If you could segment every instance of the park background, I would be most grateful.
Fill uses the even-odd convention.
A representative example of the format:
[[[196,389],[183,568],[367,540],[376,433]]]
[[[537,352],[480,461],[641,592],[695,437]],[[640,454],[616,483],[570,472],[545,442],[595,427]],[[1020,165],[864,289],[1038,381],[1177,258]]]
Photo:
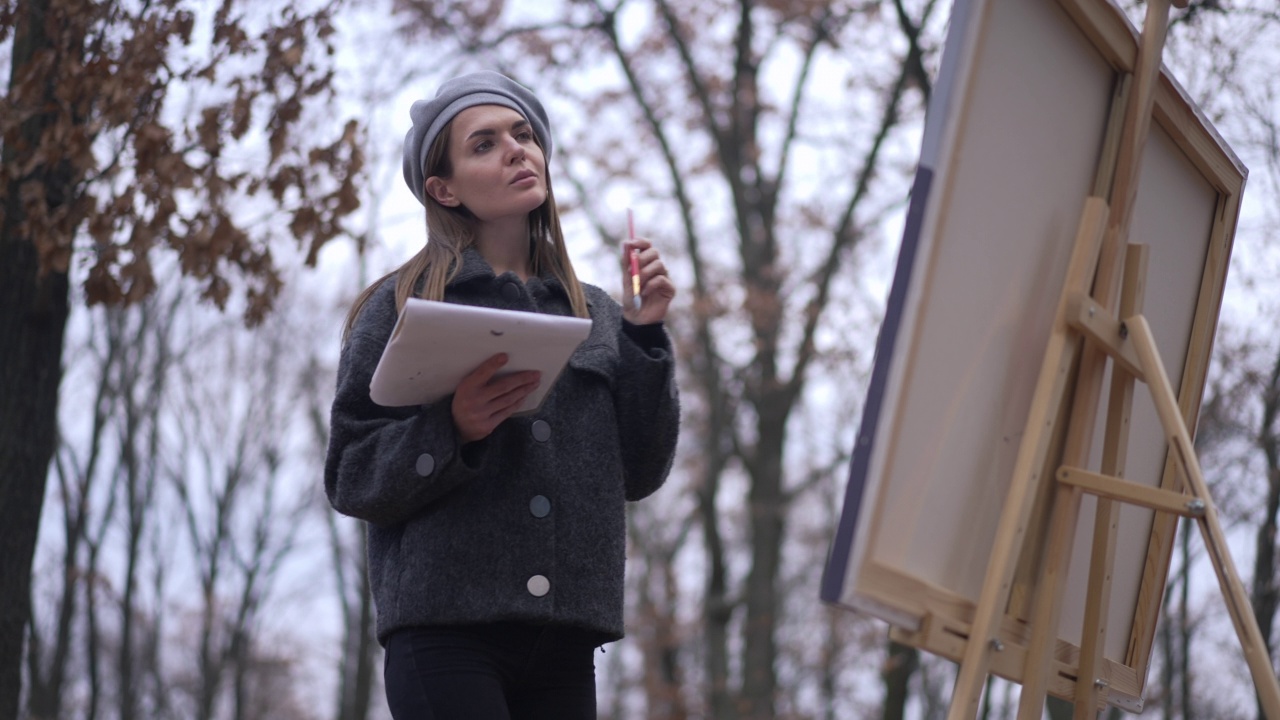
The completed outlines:
[[[6,382],[0,448],[49,448],[45,463],[6,460],[1,484],[0,719],[386,719],[359,523],[334,514],[323,497],[322,470],[342,319],[359,290],[409,257],[424,240],[423,212],[400,179],[400,151],[410,105],[453,74],[497,68],[532,88],[549,108],[556,149],[550,167],[579,276],[620,295],[617,251],[632,207],[638,231],[659,245],[680,293],[667,324],[677,343],[683,415],[679,456],[666,487],[630,510],[626,638],[597,656],[601,718],[940,718],[946,709],[955,665],[888,642],[885,624],[819,603],[818,582],[836,519],[950,7],[946,0],[346,0],[283,2],[8,0],[0,3],[4,207],[1,267],[5,333],[22,317],[39,317],[45,344],[4,341],[3,352],[53,370],[31,385]],[[1276,526],[1280,497],[1280,250],[1273,237],[1280,214],[1280,12],[1271,0],[1196,0],[1174,13],[1165,61],[1250,171],[1197,443],[1269,649],[1277,610]],[[1148,718],[1256,718],[1258,712],[1239,648],[1195,528],[1178,539],[1148,687]],[[991,682],[981,717],[1011,718],[1018,688]],[[1145,4],[1126,2],[1121,7],[1140,25]]]

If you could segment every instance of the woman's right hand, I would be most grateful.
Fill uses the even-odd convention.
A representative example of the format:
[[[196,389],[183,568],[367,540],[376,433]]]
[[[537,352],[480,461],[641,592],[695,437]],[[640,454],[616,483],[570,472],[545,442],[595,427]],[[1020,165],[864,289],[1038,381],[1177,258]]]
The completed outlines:
[[[539,371],[524,371],[495,377],[496,373],[508,362],[507,354],[500,353],[491,357],[462,379],[454,393],[451,408],[455,426],[461,440],[465,443],[478,441],[486,437],[501,423],[517,411],[525,400],[540,384],[540,375]]]

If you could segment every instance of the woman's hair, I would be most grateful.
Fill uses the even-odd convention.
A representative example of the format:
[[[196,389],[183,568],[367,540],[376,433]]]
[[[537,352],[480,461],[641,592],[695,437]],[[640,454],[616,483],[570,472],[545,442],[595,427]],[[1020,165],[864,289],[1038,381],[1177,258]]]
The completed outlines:
[[[342,340],[344,345],[362,308],[375,291],[392,276],[396,277],[396,310],[401,311],[410,296],[443,301],[446,286],[460,269],[462,252],[474,243],[478,219],[464,207],[447,207],[438,203],[427,193],[423,193],[426,212],[427,240],[422,249],[400,267],[371,284],[355,300],[344,325]],[[578,317],[588,317],[585,295],[573,269],[565,244],[549,172],[546,181],[547,196],[545,202],[530,212],[528,220],[529,233],[530,271],[535,277],[549,273],[561,283],[568,294],[573,314]],[[438,135],[427,153],[425,177],[452,178],[453,169],[448,151],[452,127],[451,120]]]

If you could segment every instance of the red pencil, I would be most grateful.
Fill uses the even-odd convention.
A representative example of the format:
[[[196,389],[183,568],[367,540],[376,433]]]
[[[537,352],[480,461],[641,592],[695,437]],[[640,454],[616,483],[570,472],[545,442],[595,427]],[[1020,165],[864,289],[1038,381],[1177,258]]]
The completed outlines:
[[[640,274],[638,260],[638,251],[633,247],[630,253],[630,270],[633,294],[633,304],[636,310],[640,309],[642,304],[640,293]],[[629,240],[634,241],[635,237],[633,215],[632,211],[629,207],[627,210],[628,230]]]

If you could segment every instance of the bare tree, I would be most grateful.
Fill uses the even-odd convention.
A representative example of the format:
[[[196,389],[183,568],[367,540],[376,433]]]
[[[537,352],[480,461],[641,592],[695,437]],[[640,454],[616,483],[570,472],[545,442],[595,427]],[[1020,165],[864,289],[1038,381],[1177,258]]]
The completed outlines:
[[[683,521],[665,527],[646,517],[655,511],[651,507],[641,506],[634,509],[628,519],[631,530],[629,585],[634,606],[628,623],[641,653],[641,681],[646,708],[643,716],[657,720],[685,720],[690,717],[687,696],[688,692],[680,658],[689,641],[690,628],[679,616],[682,591],[676,568],[676,556],[683,548],[688,534],[692,531],[695,519],[691,508],[686,506],[678,515],[666,509],[667,515],[683,516]]]
[[[62,514],[62,550],[57,598],[53,605],[57,609],[55,625],[47,632],[37,613],[33,612],[28,639],[28,673],[30,680],[27,711],[32,720],[53,720],[61,715],[62,699],[73,651],[73,627],[79,616],[79,597],[91,583],[81,557],[81,548],[85,545],[95,489],[102,481],[97,471],[103,448],[109,416],[113,415],[117,391],[111,380],[116,365],[123,360],[123,347],[111,324],[104,323],[104,348],[89,344],[76,356],[91,359],[98,371],[92,398],[91,422],[83,453],[64,441],[60,445],[55,467]]]
[[[1251,604],[1269,655],[1276,658],[1273,636],[1277,612],[1280,608],[1280,570],[1277,566],[1278,523],[1280,519],[1280,345],[1272,336],[1269,354],[1263,354],[1252,378],[1259,406],[1256,425],[1251,435],[1257,451],[1261,456],[1261,471],[1265,481],[1261,514],[1256,532]],[[1275,110],[1280,107],[1280,84],[1273,81],[1263,87],[1259,97],[1248,108],[1258,130],[1256,142],[1264,159],[1270,190],[1280,189],[1280,121],[1276,120]],[[1273,196],[1266,215],[1273,220],[1280,215],[1280,205]],[[1257,706],[1258,718],[1265,718],[1260,699]]]
[[[70,369],[71,387],[94,399],[95,414],[85,419],[75,392],[67,398],[59,457],[60,503],[66,530],[63,546],[42,548],[43,561],[70,569],[39,579],[37,590],[58,599],[55,624],[33,614],[28,665],[32,680],[28,703],[29,717],[144,717],[159,720],[182,717],[318,718],[317,709],[297,701],[302,656],[293,646],[310,642],[306,633],[294,638],[269,637],[264,619],[284,610],[275,588],[282,567],[293,559],[295,535],[304,530],[315,493],[311,482],[320,461],[291,440],[307,429],[295,377],[307,377],[305,331],[293,326],[300,314],[277,314],[251,332],[190,301],[192,285],[167,281],[156,295],[130,307],[95,308],[87,322],[76,323],[72,338],[88,334],[89,341]]]
[[[219,702],[226,702],[236,720],[260,717],[260,711],[249,702],[255,695],[250,673],[265,660],[280,663],[260,645],[260,621],[278,570],[291,551],[307,493],[289,486],[282,472],[293,393],[287,392],[291,351],[295,335],[279,315],[252,333],[238,333],[222,324],[185,339],[185,345],[203,348],[200,360],[185,363],[174,412],[179,444],[186,452],[173,454],[164,471],[179,501],[200,592],[194,645],[193,716],[199,720],[219,717]]]
[[[1206,439],[1197,438],[1197,446],[1213,454],[1219,468],[1236,481],[1218,486],[1229,499],[1238,494],[1238,524],[1254,526],[1251,607],[1270,656],[1275,659],[1274,627],[1280,604],[1280,583],[1277,579],[1277,528],[1280,521],[1280,350],[1273,325],[1257,319],[1274,317],[1280,300],[1270,288],[1280,261],[1269,238],[1280,210],[1275,198],[1280,185],[1280,123],[1275,119],[1280,106],[1280,86],[1274,76],[1276,38],[1280,38],[1280,13],[1272,3],[1245,2],[1228,8],[1213,2],[1199,2],[1188,8],[1180,31],[1198,60],[1184,63],[1206,76],[1201,100],[1251,167],[1250,195],[1258,200],[1255,218],[1244,218],[1237,244],[1248,260],[1233,267],[1235,285],[1254,308],[1253,316],[1228,316],[1215,357],[1215,382],[1200,421]],[[1191,715],[1190,660],[1183,656],[1183,696],[1181,704],[1186,717]],[[1266,717],[1259,701],[1256,717]]]
[[[359,523],[339,516],[326,503],[318,503],[328,534],[330,554],[341,609],[342,629],[342,651],[339,657],[336,712],[334,720],[364,720],[368,717],[375,684],[376,659],[379,648],[375,635],[374,610],[368,574],[367,537]],[[307,406],[308,424],[318,458],[328,446],[328,421],[326,395],[319,387],[326,380],[325,388],[332,387],[333,371],[321,371],[321,365],[313,355],[300,384]]]
[[[137,591],[139,575],[144,564],[144,540],[151,535],[148,519],[155,515],[156,468],[160,449],[161,402],[172,358],[170,334],[175,308],[152,300],[140,304],[134,309],[108,308],[95,313],[93,341],[86,349],[89,362],[78,368],[94,389],[91,419],[84,445],[64,437],[57,466],[63,516],[63,542],[57,619],[48,644],[34,615],[30,630],[29,660],[31,688],[28,698],[29,715],[36,718],[61,717],[67,677],[76,658],[72,644],[73,632],[85,613],[91,614],[89,651],[93,656],[91,676],[96,681],[100,646],[95,643],[98,607],[94,600],[106,576],[96,565],[102,535],[114,522],[116,508],[124,508],[124,544],[121,552],[123,571],[110,584],[119,630],[113,667],[118,718],[138,717],[141,649],[154,639],[134,626],[143,616]],[[159,583],[164,571],[157,566],[154,576]],[[96,712],[96,682],[90,708]],[[41,649],[50,645],[54,648],[47,658]],[[95,526],[98,537],[90,537]]]
[[[61,702],[72,651],[72,629],[77,617],[78,599],[86,584],[80,554],[86,535],[98,462],[101,453],[108,416],[112,413],[116,392],[109,382],[110,372],[101,372],[94,386],[92,421],[85,451],[82,455],[65,443],[61,446],[55,467],[62,510],[62,553],[60,568],[56,620],[53,628],[46,634],[37,614],[33,613],[28,640],[28,673],[30,678],[27,711],[32,720],[53,720],[61,715]],[[81,357],[93,357],[101,367],[110,368],[121,360],[121,345],[108,335],[105,349],[99,357],[92,346]]]

